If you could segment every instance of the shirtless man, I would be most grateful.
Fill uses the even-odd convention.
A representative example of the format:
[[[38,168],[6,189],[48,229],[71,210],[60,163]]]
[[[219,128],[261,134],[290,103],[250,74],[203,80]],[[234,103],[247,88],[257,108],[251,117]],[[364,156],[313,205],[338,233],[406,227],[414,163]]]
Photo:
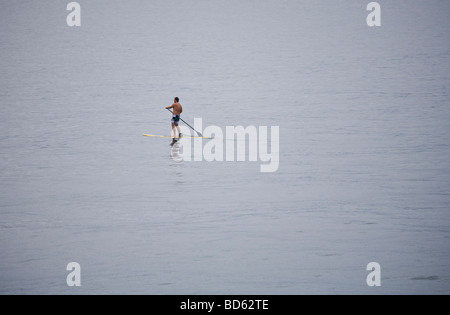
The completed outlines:
[[[172,130],[173,130],[174,140],[177,138],[176,135],[176,130],[178,130],[178,134],[179,134],[178,138],[181,138],[182,136],[179,125],[180,117],[180,116],[183,111],[182,106],[179,102],[179,98],[175,96],[174,102],[175,103],[170,106],[166,107],[166,109],[173,109],[173,114],[171,122]]]

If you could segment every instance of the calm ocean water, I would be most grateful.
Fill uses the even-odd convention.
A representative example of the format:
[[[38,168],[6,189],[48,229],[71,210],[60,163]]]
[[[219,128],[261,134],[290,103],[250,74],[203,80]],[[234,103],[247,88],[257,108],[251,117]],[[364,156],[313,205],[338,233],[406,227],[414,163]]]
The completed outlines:
[[[59,1],[1,0],[0,5],[0,159],[0,294],[9,294],[357,294],[393,294],[450,293],[450,102],[449,1],[382,1],[382,27],[367,27],[366,1],[292,1],[288,0],[174,1],[81,1],[82,27],[69,28],[66,23],[66,3]],[[280,126],[280,167],[276,173],[259,173],[260,162],[173,162],[168,139],[142,137],[143,133],[170,135],[170,116],[165,109],[176,95],[184,107],[183,119],[190,122],[202,117],[204,126]],[[67,287],[67,263],[78,262],[81,266],[82,288]],[[368,262],[380,263],[382,287],[367,287]]]

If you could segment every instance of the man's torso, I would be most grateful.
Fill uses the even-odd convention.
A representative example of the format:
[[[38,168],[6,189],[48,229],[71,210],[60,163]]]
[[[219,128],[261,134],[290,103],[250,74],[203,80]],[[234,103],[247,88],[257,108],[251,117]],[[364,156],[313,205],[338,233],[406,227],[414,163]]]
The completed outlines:
[[[181,114],[183,110],[182,109],[182,105],[179,103],[174,103],[173,114],[177,115],[181,115]]]

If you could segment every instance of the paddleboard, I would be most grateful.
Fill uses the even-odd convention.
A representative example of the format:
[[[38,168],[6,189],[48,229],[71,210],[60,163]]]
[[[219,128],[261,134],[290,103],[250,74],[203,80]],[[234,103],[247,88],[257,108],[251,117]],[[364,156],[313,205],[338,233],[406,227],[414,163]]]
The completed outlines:
[[[143,134],[143,136],[150,137],[168,138],[172,138],[173,140],[173,137],[171,136],[155,135],[147,134]],[[212,139],[214,138],[206,137],[189,136],[184,136],[183,134],[183,137],[188,138],[206,139]]]

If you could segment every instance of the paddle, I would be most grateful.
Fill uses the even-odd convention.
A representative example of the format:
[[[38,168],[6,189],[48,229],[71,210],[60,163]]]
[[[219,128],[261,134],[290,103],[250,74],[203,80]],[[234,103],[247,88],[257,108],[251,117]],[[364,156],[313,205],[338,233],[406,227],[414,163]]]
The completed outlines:
[[[199,132],[197,131],[191,126],[182,119],[180,117],[181,122],[182,121],[194,131],[196,132],[199,137],[203,137],[203,135]],[[169,109],[167,109],[167,110],[173,114],[173,112]]]

